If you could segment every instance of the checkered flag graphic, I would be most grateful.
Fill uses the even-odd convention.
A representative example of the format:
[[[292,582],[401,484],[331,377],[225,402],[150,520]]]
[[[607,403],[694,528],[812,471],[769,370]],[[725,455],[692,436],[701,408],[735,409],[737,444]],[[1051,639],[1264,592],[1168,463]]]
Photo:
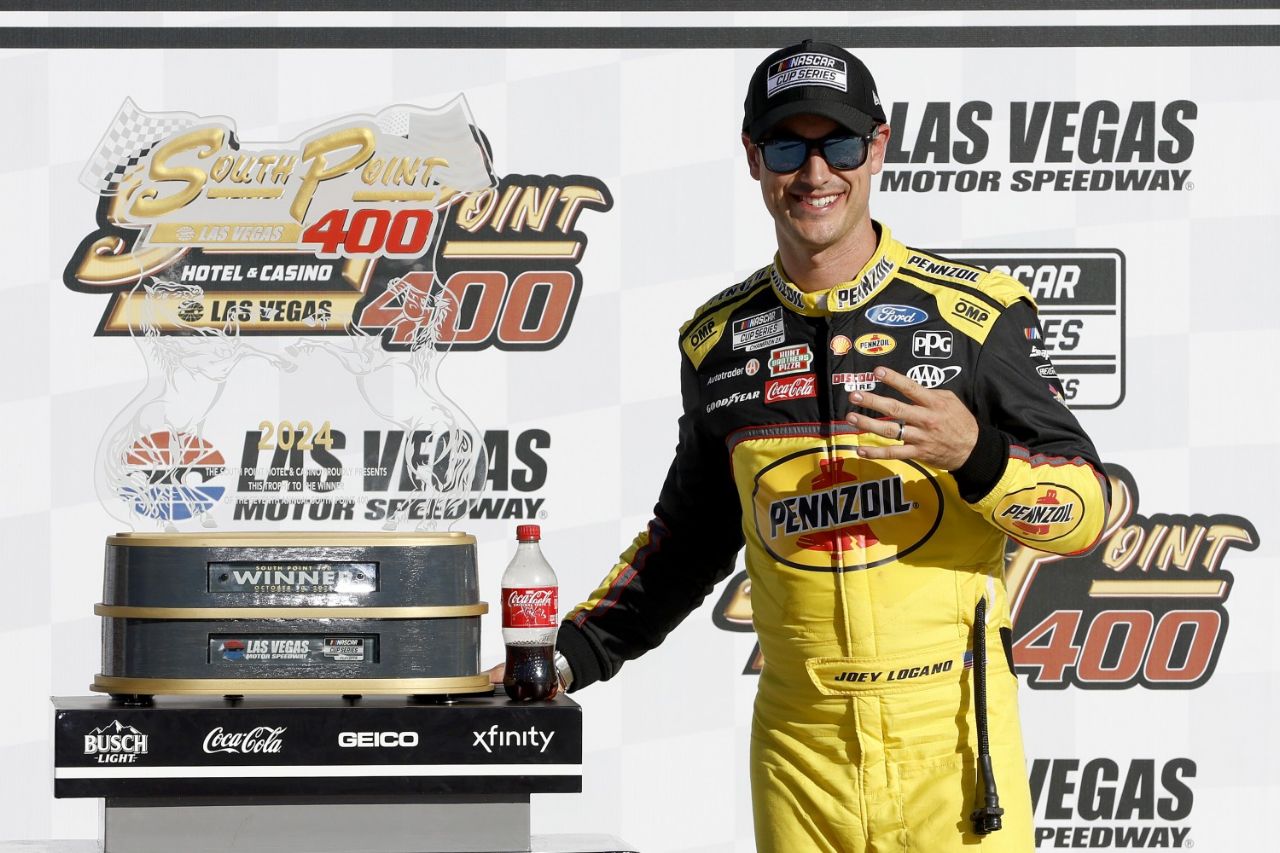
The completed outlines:
[[[123,176],[144,157],[149,153],[154,145],[173,133],[189,128],[199,123],[200,119],[191,113],[149,113],[141,110],[127,97],[80,176],[81,185],[100,195],[110,195],[117,192]]]

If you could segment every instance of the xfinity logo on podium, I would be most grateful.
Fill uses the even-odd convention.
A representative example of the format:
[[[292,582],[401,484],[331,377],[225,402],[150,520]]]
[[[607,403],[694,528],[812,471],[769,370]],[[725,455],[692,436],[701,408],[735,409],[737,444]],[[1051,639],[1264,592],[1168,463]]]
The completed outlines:
[[[338,746],[342,748],[371,748],[414,747],[419,744],[419,736],[417,732],[410,731],[398,732],[368,732],[341,732],[338,736]]]
[[[209,731],[203,742],[203,752],[208,753],[263,754],[280,754],[283,744],[282,735],[288,727],[278,727],[258,726],[246,732],[227,732],[220,726]]]
[[[537,747],[540,743],[539,753],[545,752],[556,732],[541,732],[535,725],[526,730],[500,730],[498,725],[494,724],[490,729],[472,732],[474,739],[472,747],[479,746],[492,755],[495,748],[512,747]]]

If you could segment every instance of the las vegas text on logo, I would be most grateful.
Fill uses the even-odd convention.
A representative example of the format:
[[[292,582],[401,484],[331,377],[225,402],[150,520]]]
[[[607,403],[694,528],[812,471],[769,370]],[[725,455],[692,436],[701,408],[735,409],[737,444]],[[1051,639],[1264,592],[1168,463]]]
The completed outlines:
[[[1002,103],[974,100],[961,103],[939,101],[923,104],[893,103],[889,123],[895,130],[889,141],[879,187],[881,191],[922,192],[1100,192],[1179,191],[1192,188],[1190,168],[1179,168],[1190,159],[1196,139],[1191,123],[1199,116],[1196,102],[1183,99],[1167,101],[1014,101]],[[992,125],[1007,121],[1008,139],[994,137]],[[990,160],[1000,163],[1007,153],[1008,168],[984,168]]]

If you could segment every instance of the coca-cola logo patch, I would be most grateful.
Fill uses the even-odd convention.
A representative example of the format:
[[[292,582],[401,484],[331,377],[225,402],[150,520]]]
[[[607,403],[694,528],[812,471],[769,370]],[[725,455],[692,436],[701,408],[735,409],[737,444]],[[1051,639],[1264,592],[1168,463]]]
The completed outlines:
[[[814,374],[810,373],[787,379],[770,380],[766,382],[764,402],[768,404],[792,400],[816,397],[816,384]]]
[[[282,735],[288,727],[258,726],[246,732],[227,732],[220,725],[208,732],[204,739],[203,748],[204,753],[263,754],[277,754],[281,752],[283,745]]]
[[[553,627],[557,626],[558,600],[558,590],[554,587],[542,587],[538,588],[503,588],[503,626],[512,628],[535,627]]]

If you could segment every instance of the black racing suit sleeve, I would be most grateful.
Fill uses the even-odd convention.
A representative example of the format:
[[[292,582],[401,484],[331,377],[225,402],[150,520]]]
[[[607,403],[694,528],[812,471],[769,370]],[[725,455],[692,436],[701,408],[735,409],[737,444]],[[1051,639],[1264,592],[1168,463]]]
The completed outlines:
[[[973,389],[974,414],[980,428],[977,443],[966,463],[952,472],[962,497],[1012,536],[1030,546],[1055,553],[1072,554],[1089,550],[1101,535],[1110,499],[1110,486],[1094,445],[1072,412],[1062,402],[1063,387],[1043,347],[1043,336],[1033,305],[1021,299],[1002,312],[989,333],[977,363]],[[1013,495],[1040,488],[1066,487],[1080,496],[1081,523],[1067,535],[1050,542],[1021,538],[1017,524],[1001,523],[1001,502]]]
[[[615,675],[624,663],[657,646],[731,572],[744,541],[741,526],[741,511],[725,440],[708,433],[699,392],[701,382],[687,356],[682,354],[681,382],[683,409],[676,452],[650,521],[586,601],[571,610],[561,624],[556,645],[574,671],[571,692]]]

